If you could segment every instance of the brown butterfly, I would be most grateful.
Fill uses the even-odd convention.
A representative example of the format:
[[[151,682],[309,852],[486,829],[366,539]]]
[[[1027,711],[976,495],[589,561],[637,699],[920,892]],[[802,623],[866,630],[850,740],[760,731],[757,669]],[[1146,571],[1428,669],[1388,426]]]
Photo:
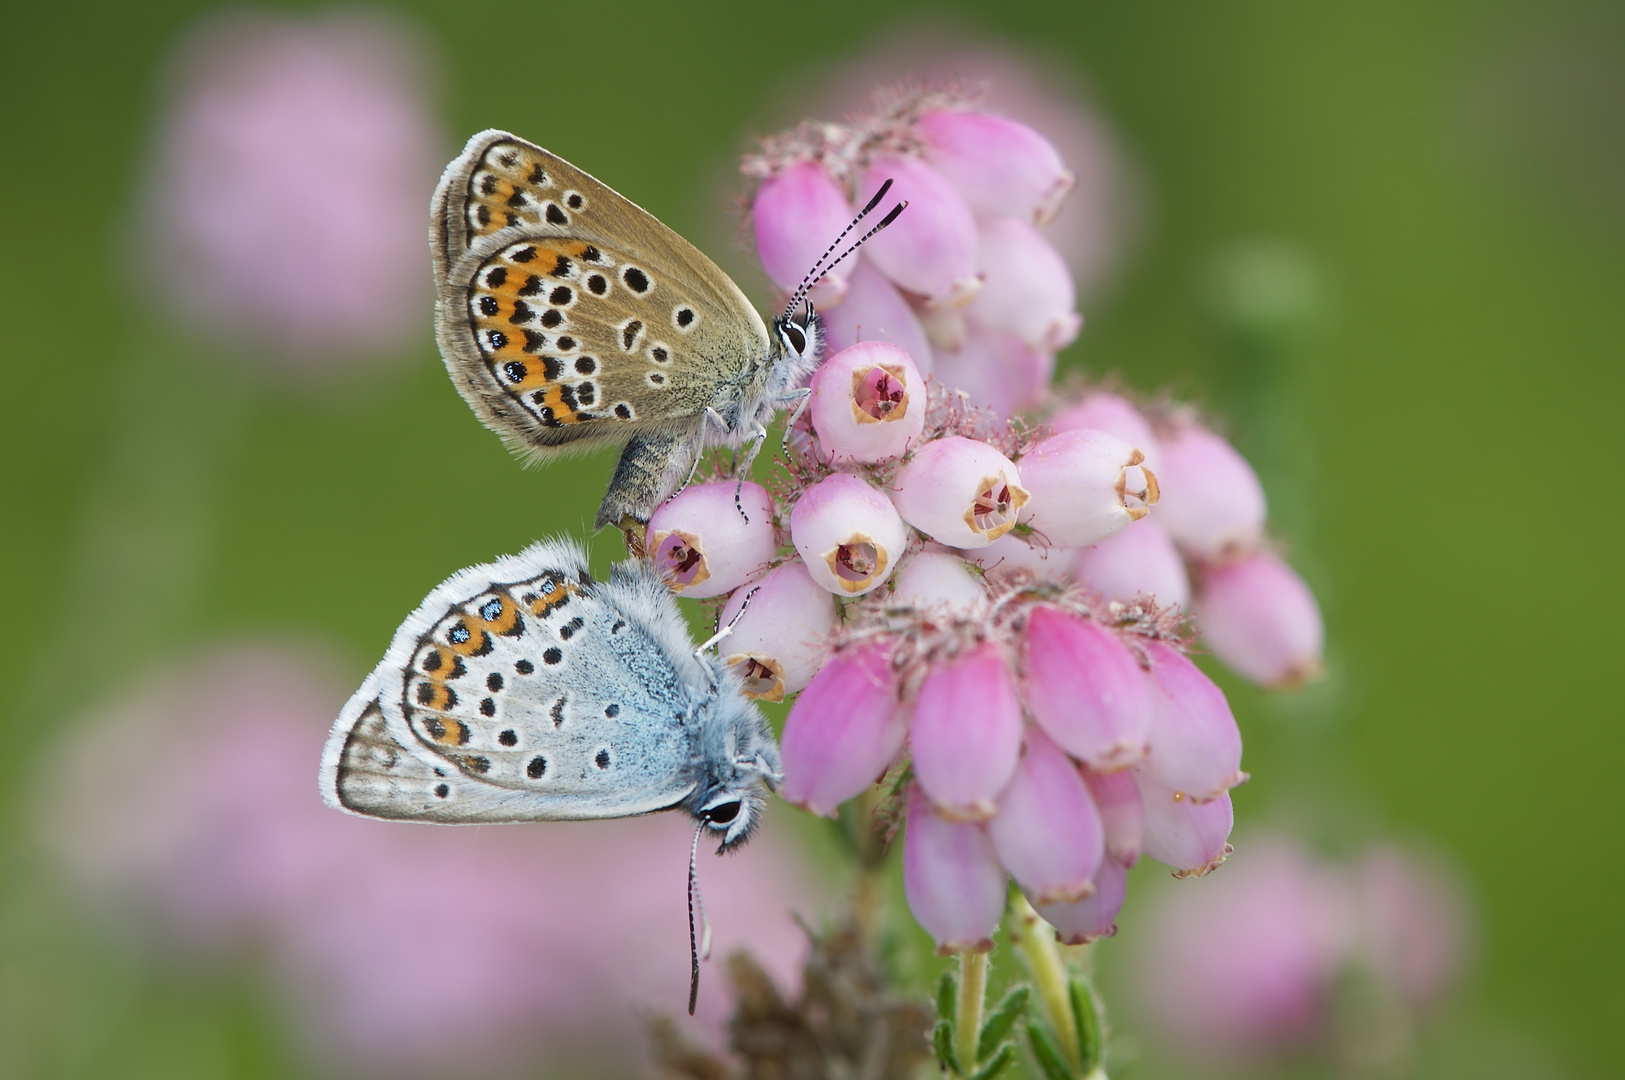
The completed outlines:
[[[824,342],[821,322],[800,291],[769,328],[733,280],[699,250],[634,203],[562,158],[508,133],[490,129],[473,137],[444,173],[433,198],[431,237],[437,286],[436,327],[438,342],[452,380],[480,419],[528,462],[599,446],[625,445],[594,525],[637,529],[692,470],[707,445],[746,447],[741,469],[753,459],[777,410],[803,404],[809,391],[799,387],[821,361]]]

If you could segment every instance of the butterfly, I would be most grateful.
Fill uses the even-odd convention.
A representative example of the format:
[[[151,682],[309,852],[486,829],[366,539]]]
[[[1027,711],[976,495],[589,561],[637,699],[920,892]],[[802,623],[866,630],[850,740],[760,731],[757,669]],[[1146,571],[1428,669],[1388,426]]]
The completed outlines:
[[[821,322],[801,289],[769,328],[733,280],[695,247],[623,195],[550,152],[501,130],[477,133],[445,171],[432,198],[431,240],[437,293],[435,334],[452,381],[482,422],[529,462],[602,445],[624,446],[594,527],[617,525],[631,534],[693,470],[707,445],[746,448],[739,470],[748,469],[777,410],[806,402],[805,381],[821,361],[825,338]],[[884,187],[852,224],[862,220],[886,194]],[[829,268],[821,259],[805,285]],[[894,220],[902,203],[870,234]]]

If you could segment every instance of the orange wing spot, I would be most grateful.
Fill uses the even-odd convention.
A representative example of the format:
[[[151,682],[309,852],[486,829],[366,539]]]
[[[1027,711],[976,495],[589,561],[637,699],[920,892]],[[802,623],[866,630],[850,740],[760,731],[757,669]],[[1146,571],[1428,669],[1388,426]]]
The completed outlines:
[[[464,656],[484,655],[490,651],[492,646],[489,635],[483,630],[470,627],[466,619],[455,624],[448,635],[449,648]]]
[[[428,715],[420,718],[425,732],[432,741],[449,746],[466,745],[471,737],[467,726],[460,721],[449,717]]]
[[[566,602],[573,589],[568,583],[559,582],[551,591],[539,596],[531,602],[530,609],[534,615],[544,617],[557,607]]]
[[[486,619],[477,610],[474,614],[488,630],[499,634],[506,634],[513,630],[519,617],[518,606],[508,596],[502,596],[497,598],[500,605],[500,609],[495,618]]]
[[[420,684],[416,702],[426,708],[443,711],[451,707],[455,702],[454,692],[442,682],[433,680]]]
[[[580,422],[581,418],[573,406],[564,400],[564,394],[569,388],[559,384],[550,384],[543,392],[543,400],[539,403],[535,403],[533,394],[531,400],[537,407],[550,409],[553,420],[560,424],[572,424]]]

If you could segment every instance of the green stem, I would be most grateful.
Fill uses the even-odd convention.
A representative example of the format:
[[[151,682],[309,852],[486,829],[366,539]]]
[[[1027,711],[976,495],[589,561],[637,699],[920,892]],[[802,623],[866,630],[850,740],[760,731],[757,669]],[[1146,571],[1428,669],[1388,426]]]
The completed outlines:
[[[1082,1073],[1081,1051],[1078,1044],[1076,1024],[1070,1000],[1068,976],[1053,931],[1043,922],[1022,893],[1012,888],[1009,904],[1009,933],[1030,974],[1062,1051],[1075,1074]]]
[[[956,1052],[959,1066],[967,1076],[974,1073],[978,1064],[978,1044],[983,1021],[989,959],[988,952],[963,951],[959,955],[959,981],[955,1024]]]

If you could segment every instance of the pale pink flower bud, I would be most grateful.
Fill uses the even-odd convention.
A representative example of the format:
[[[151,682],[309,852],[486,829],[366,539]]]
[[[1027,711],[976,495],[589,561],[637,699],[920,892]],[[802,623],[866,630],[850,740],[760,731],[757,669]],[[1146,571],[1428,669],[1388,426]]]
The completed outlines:
[[[936,814],[917,787],[910,791],[904,839],[903,872],[906,901],[917,922],[935,939],[940,953],[989,950],[1005,902],[1006,874],[998,863],[990,840],[980,825],[947,821]]]
[[[892,503],[861,478],[839,472],[807,488],[791,511],[791,538],[814,581],[836,595],[861,595],[881,586],[889,576],[907,541],[907,530]]]
[[[824,454],[832,461],[878,462],[903,455],[923,431],[927,404],[925,382],[909,355],[896,346],[875,340],[854,345],[826,359],[811,380],[810,419]]]
[[[695,599],[722,595],[766,572],[778,549],[773,520],[773,500],[764,487],[749,481],[740,488],[734,480],[690,485],[655,510],[646,529],[646,545],[650,556],[674,592]]]
[[[934,351],[933,379],[950,391],[965,394],[972,405],[990,408],[1002,419],[1037,402],[1048,387],[1054,372],[1055,353],[1029,349],[1016,335],[999,333],[974,326],[952,348],[942,347]]]
[[[914,131],[926,143],[928,160],[951,182],[974,212],[982,216],[1011,215],[1042,225],[1052,219],[1075,182],[1072,173],[1066,169],[1056,148],[1033,128],[1014,120],[981,112],[929,111],[915,124]]]
[[[879,159],[865,173],[861,189],[866,200],[889,178],[894,182],[888,200],[907,200],[909,206],[888,228],[868,241],[863,253],[891,282],[940,306],[954,306],[966,302],[982,285],[975,265],[978,240],[975,219],[962,198],[944,178],[925,162],[905,156]]]
[[[1160,606],[1186,608],[1190,602],[1190,582],[1184,561],[1156,517],[1152,515],[1080,552],[1072,570],[1076,578],[1107,600],[1129,600],[1138,595],[1153,597]]]
[[[988,592],[984,581],[977,569],[955,554],[937,551],[922,551],[910,558],[898,573],[891,598],[892,603],[924,609],[934,608],[952,613],[971,613],[983,610],[988,603]]]
[[[1034,720],[1070,754],[1099,772],[1120,769],[1139,761],[1145,755],[1153,708],[1151,680],[1119,637],[1098,623],[1052,607],[1033,608],[1023,642],[1023,698]]]
[[[837,624],[833,596],[812,580],[803,562],[790,559],[753,584],[737,588],[720,610],[719,626],[732,628],[720,646],[721,657],[741,675],[746,696],[775,703],[803,689],[817,672],[827,652],[827,639]]]
[[[1062,943],[1072,945],[1086,944],[1116,934],[1115,920],[1126,898],[1127,866],[1109,854],[1102,861],[1093,879],[1094,893],[1077,902],[1042,905],[1033,903],[1042,918],[1055,928]]]
[[[1160,445],[1149,422],[1131,402],[1119,395],[1106,392],[1093,392],[1078,402],[1062,410],[1048,421],[1048,425],[1056,432],[1084,429],[1094,429],[1111,434],[1137,448],[1144,454],[1146,466],[1154,470],[1159,467]]]
[[[959,656],[933,665],[923,680],[913,706],[910,733],[914,770],[920,785],[943,813],[960,820],[984,820],[994,814],[997,798],[1017,768],[1022,739],[1021,705],[1000,647],[991,640]]]
[[[961,548],[983,548],[1015,527],[1019,512],[1029,498],[1014,464],[990,444],[958,436],[952,436],[929,442],[918,448],[893,481],[893,501],[904,520],[944,545]]]
[[[1050,546],[1079,547],[1099,542],[1142,517],[1159,498],[1157,477],[1142,465],[1144,455],[1131,445],[1101,431],[1080,430],[1060,433],[1040,441],[1020,459],[1023,480],[1031,497],[1021,516]]]
[[[1101,817],[1108,856],[1130,868],[1139,860],[1144,824],[1144,812],[1140,794],[1131,772],[1126,770],[1110,773],[1101,773],[1085,770],[1083,776]]]
[[[1218,659],[1246,678],[1266,686],[1290,687],[1314,678],[1321,670],[1324,628],[1319,608],[1306,583],[1288,566],[1269,552],[1260,551],[1233,562],[1207,568],[1202,573],[1202,588],[1193,608],[1204,640]]]
[[[1018,571],[1027,571],[1047,580],[1064,581],[1069,579],[1073,553],[1070,549],[1052,548],[1030,543],[1028,539],[1012,531],[983,548],[964,550],[959,552],[964,558],[980,567],[989,575],[1008,575]]]
[[[1058,252],[1029,224],[1011,217],[985,219],[980,223],[977,265],[983,276],[983,286],[967,307],[967,316],[987,329],[1016,335],[1031,349],[1052,353],[1070,344],[1077,336],[1084,320],[1076,311],[1076,294],[1071,274]]]
[[[987,824],[988,832],[1000,862],[1035,904],[1072,902],[1089,895],[1106,848],[1100,815],[1075,764],[1042,731],[1028,729],[1021,759],[1011,780],[1000,797],[997,815]]]
[[[1140,768],[1157,782],[1199,803],[1215,799],[1247,778],[1240,768],[1242,745],[1240,732],[1223,692],[1197,666],[1176,649],[1160,641],[1148,641],[1144,647],[1151,661],[1152,701],[1149,755]]]
[[[789,712],[780,746],[785,777],[779,791],[785,800],[814,813],[833,817],[839,804],[861,793],[885,772],[902,747],[907,730],[889,668],[890,648],[871,645],[844,650],[827,661],[802,691]]]
[[[1161,440],[1162,467],[1159,478],[1170,494],[1163,499],[1156,515],[1172,539],[1190,554],[1213,558],[1232,548],[1253,546],[1261,539],[1266,515],[1265,494],[1254,470],[1225,439],[1207,430],[1192,424]]]
[[[1384,844],[1365,853],[1351,878],[1359,917],[1359,951],[1366,965],[1415,1007],[1428,1004],[1440,997],[1458,977],[1467,958],[1470,933],[1470,912],[1457,884],[1442,872],[1441,867],[1420,861]]]
[[[1151,775],[1146,762],[1131,771],[1141,796],[1143,811],[1142,853],[1172,868],[1179,877],[1202,876],[1222,863],[1231,850],[1228,839],[1234,821],[1231,798],[1228,793],[1206,802],[1198,803],[1186,794],[1163,784]]]
[[[829,350],[841,350],[863,341],[883,341],[896,345],[909,355],[921,373],[928,375],[934,371],[932,346],[919,320],[897,289],[867,260],[854,256],[841,265],[856,263],[848,278],[846,296],[837,307],[820,308]]]
[[[823,254],[829,243],[848,225],[854,214],[840,186],[817,162],[800,161],[763,181],[752,204],[752,223],[759,257],[769,278],[785,293],[792,292]],[[845,294],[853,260],[847,260],[822,278],[811,299],[820,307],[838,304]]]

